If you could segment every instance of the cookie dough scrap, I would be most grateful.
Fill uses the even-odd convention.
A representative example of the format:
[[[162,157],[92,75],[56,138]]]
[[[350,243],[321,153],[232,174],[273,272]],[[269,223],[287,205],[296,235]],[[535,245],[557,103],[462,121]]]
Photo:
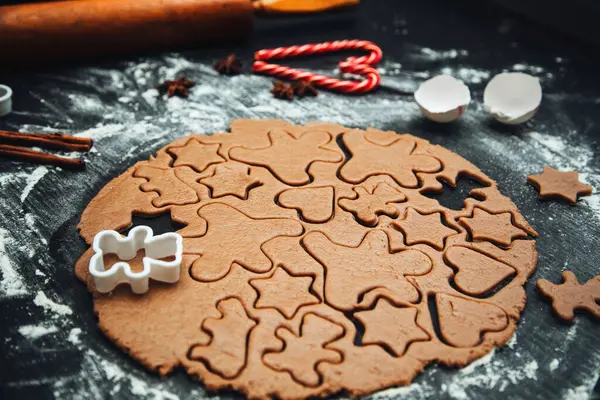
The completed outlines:
[[[594,277],[584,284],[579,283],[575,275],[572,271],[564,271],[562,275],[564,281],[558,284],[554,284],[544,279],[537,280],[537,286],[541,293],[552,301],[552,306],[556,314],[561,318],[568,321],[573,321],[575,317],[574,311],[579,309],[587,311],[596,318],[600,320],[600,274]]]
[[[98,294],[86,268],[92,252],[84,252],[74,270],[92,295],[99,328],[116,346],[147,368],[165,376],[180,367],[211,390],[232,389],[252,399],[278,398],[284,400],[329,396],[338,392],[360,397],[391,386],[406,385],[430,363],[461,367],[506,343],[513,334],[526,301],[524,286],[538,262],[533,230],[511,200],[500,193],[496,183],[459,155],[411,135],[373,129],[361,130],[328,123],[310,122],[303,126],[276,120],[235,120],[229,133],[185,136],[157,151],[156,156],[136,164],[105,186],[84,211],[78,228],[89,245],[98,231],[108,229],[124,232],[132,226],[132,215],[168,215],[181,226],[184,251],[180,280],[174,286],[151,281],[150,290],[141,297],[119,287],[109,294]],[[423,194],[429,190],[443,190],[440,179],[453,184],[461,173],[487,186],[473,191],[460,210],[449,209]]]
[[[561,198],[571,204],[576,204],[577,200],[580,196],[588,196],[592,194],[592,187],[579,181],[579,173],[576,171],[570,171],[562,172],[546,165],[541,174],[528,176],[528,182],[538,188],[540,195],[540,199]]]

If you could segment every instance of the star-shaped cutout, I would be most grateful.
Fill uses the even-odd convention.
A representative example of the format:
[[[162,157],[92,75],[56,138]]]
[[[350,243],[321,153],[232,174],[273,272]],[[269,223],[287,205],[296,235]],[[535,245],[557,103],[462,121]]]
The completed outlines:
[[[539,190],[541,199],[556,197],[562,198],[572,204],[576,203],[578,196],[588,196],[592,194],[592,187],[579,181],[579,173],[575,171],[562,172],[546,165],[543,170],[542,174],[536,175],[529,175],[528,182],[536,186]]]
[[[352,183],[361,183],[371,175],[386,174],[393,178],[401,186],[413,188],[419,186],[419,181],[415,175],[416,172],[425,172],[429,173],[438,172],[442,167],[441,163],[436,158],[425,155],[416,155],[412,154],[416,146],[415,140],[405,138],[401,138],[386,146],[376,144],[366,139],[362,131],[354,130],[343,135],[343,141],[352,156],[340,170],[340,176],[346,181]]]
[[[379,183],[370,194],[364,187],[358,187],[352,188],[357,195],[355,199],[342,198],[339,202],[340,207],[345,210],[354,214],[358,220],[367,225],[374,226],[378,224],[378,216],[383,214],[393,218],[399,215],[398,209],[391,204],[398,203],[406,200],[406,196],[395,188],[385,183]]]
[[[264,273],[270,270],[273,262],[263,253],[261,246],[266,242],[278,236],[300,236],[303,232],[303,227],[297,220],[281,218],[254,219],[232,207],[221,203],[211,203],[200,208],[197,214],[207,222],[208,229],[204,236],[195,238],[184,238],[184,253],[191,254],[202,254],[193,264],[190,273],[193,278],[200,281],[215,281],[221,279],[230,271],[232,263],[236,263],[253,272]]]
[[[371,310],[358,312],[354,315],[362,323],[365,328],[365,332],[362,341],[363,345],[373,344],[378,345],[385,345],[393,351],[396,357],[402,356],[411,342],[418,341],[426,341],[431,339],[424,329],[419,326],[416,321],[417,309],[413,307],[395,307],[388,301],[380,298],[377,302],[376,307]]]
[[[254,307],[258,309],[267,308],[274,308],[284,315],[287,319],[291,319],[300,307],[313,304],[318,304],[319,301],[310,291],[313,280],[311,276],[292,276],[284,268],[277,268],[272,276],[267,278],[256,279],[249,281],[250,285],[256,289],[259,295]]]
[[[435,212],[428,214],[422,214],[412,208],[408,208],[405,219],[399,221],[395,221],[392,225],[396,227],[404,233],[408,245],[423,243],[431,246],[439,250],[443,249],[446,238],[458,232],[446,226],[443,222],[444,218],[442,212]]]
[[[210,165],[227,161],[223,157],[218,154],[220,144],[205,144],[195,139],[191,139],[183,146],[169,147],[167,151],[176,157],[173,165],[174,167],[183,166],[188,166],[199,172],[203,171]]]
[[[214,175],[200,180],[200,182],[211,188],[211,198],[217,198],[229,195],[233,195],[243,200],[247,199],[248,193],[251,189],[261,184],[261,181],[251,176],[249,167],[241,164],[220,164],[216,166]]]
[[[248,164],[266,167],[279,179],[285,183],[296,186],[310,183],[310,177],[307,171],[312,162],[319,161],[332,163],[342,161],[341,153],[322,147],[332,140],[331,134],[323,131],[307,131],[297,138],[282,129],[276,129],[269,132],[269,136],[271,143],[270,147],[255,149],[248,149],[241,147],[231,149],[229,154],[231,158]]]
[[[515,227],[512,223],[512,214],[508,212],[497,214],[492,214],[480,208],[474,208],[472,217],[468,218],[462,218],[458,221],[467,228],[473,240],[486,240],[499,245],[507,247],[511,245],[513,239],[526,237],[528,235],[522,229]]]
[[[158,85],[157,89],[162,93],[166,92],[168,97],[172,97],[173,95],[177,95],[181,97],[187,97],[189,93],[188,89],[194,86],[196,83],[184,77],[181,77],[173,80],[167,80]]]

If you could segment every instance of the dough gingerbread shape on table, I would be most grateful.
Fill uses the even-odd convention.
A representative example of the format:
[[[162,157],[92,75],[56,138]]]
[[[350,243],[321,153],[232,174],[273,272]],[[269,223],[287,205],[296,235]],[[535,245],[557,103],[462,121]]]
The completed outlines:
[[[140,296],[118,287],[109,294],[98,293],[86,268],[93,251],[85,251],[74,270],[91,292],[100,330],[118,347],[147,368],[166,376],[179,366],[211,390],[232,389],[252,398],[297,399],[343,392],[353,396],[365,395],[387,387],[407,384],[430,363],[461,367],[506,343],[514,333],[526,300],[524,285],[536,267],[535,231],[489,177],[456,154],[411,135],[371,129],[364,131],[333,124],[313,122],[300,126],[277,120],[235,120],[230,132],[184,137],[158,150],[150,160],[138,162],[103,188],[84,211],[78,228],[89,245],[97,232],[104,230],[127,231],[134,215],[166,215],[182,226],[183,254],[179,281],[175,286],[151,281],[149,292]],[[451,184],[466,175],[485,186],[473,191],[460,210],[449,209],[424,194],[430,190],[443,190],[440,180]],[[361,324],[365,329],[364,337],[357,336]],[[361,197],[378,196],[362,203]]]
[[[600,275],[596,276],[588,281],[584,284],[579,283],[575,275],[572,271],[564,271],[562,275],[563,277],[563,282],[558,284],[554,284],[544,279],[537,280],[537,287],[543,295],[551,299],[553,309],[558,316],[563,319],[569,321],[573,321],[575,317],[574,311],[579,309],[587,311],[596,318],[600,320]]]

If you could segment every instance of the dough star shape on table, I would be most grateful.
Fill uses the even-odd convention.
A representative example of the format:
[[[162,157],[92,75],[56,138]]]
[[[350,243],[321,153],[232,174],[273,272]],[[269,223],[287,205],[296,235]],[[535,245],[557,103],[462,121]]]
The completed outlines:
[[[174,155],[175,158],[173,166],[188,166],[199,172],[203,171],[210,165],[223,162],[226,160],[218,154],[219,146],[218,144],[206,144],[194,139],[192,139],[183,146],[172,147],[168,148],[168,152]]]
[[[180,369],[212,390],[235,390],[250,398],[291,400],[332,395],[364,396],[384,388],[407,384],[429,364],[461,367],[489,353],[494,347],[506,344],[513,334],[527,299],[524,287],[537,262],[533,230],[509,198],[501,194],[496,184],[476,167],[454,153],[411,135],[371,129],[365,131],[328,123],[310,122],[302,127],[278,120],[235,120],[229,133],[183,137],[159,150],[149,160],[138,162],[103,188],[84,211],[78,228],[89,245],[99,230],[127,231],[134,215],[171,217],[184,241],[179,280],[175,285],[152,282],[149,292],[141,296],[119,286],[107,294],[98,293],[87,267],[94,251],[88,249],[78,261],[74,271],[91,293],[100,331],[119,348],[149,370],[165,375]],[[422,194],[437,187],[438,179],[453,183],[463,173],[486,185],[459,210],[450,209]],[[366,330],[360,338],[361,324]]]
[[[272,308],[277,310],[283,314],[286,318],[290,319],[300,307],[313,304],[318,304],[319,301],[310,291],[313,280],[311,276],[292,276],[284,268],[278,268],[272,276],[267,279],[262,278],[249,281],[250,285],[254,287],[259,293],[259,297],[255,305],[256,308]]]
[[[401,356],[410,343],[416,341],[426,341],[430,339],[429,336],[424,329],[417,325],[416,319],[417,313],[417,309],[412,307],[396,307],[391,304],[387,300],[379,299],[374,310],[362,311],[355,314],[356,318],[359,319],[365,328],[365,332],[362,341],[363,345],[371,344],[388,346],[393,351],[396,356]]]
[[[511,245],[513,239],[526,237],[527,233],[513,225],[512,220],[512,214],[509,212],[497,214],[492,214],[480,208],[474,208],[472,217],[459,219],[461,223],[466,227],[474,240],[486,240],[499,245],[507,247]]]
[[[250,169],[248,166],[236,164],[220,164],[215,167],[215,175],[201,179],[200,182],[211,188],[211,198],[218,198],[228,195],[232,195],[242,199],[246,199],[250,190],[254,187],[262,183],[259,179],[255,178],[250,175]]]
[[[543,170],[542,174],[528,176],[528,181],[539,189],[541,199],[546,199],[556,197],[561,198],[575,205],[579,196],[588,196],[592,194],[592,187],[579,181],[579,173],[575,171],[570,171],[562,172],[546,165]]]
[[[408,208],[405,219],[395,221],[392,225],[396,227],[404,233],[406,242],[409,245],[421,243],[427,244],[437,249],[443,249],[446,238],[450,236],[459,233],[443,224],[443,215],[439,212],[428,214],[422,214],[412,208]]]

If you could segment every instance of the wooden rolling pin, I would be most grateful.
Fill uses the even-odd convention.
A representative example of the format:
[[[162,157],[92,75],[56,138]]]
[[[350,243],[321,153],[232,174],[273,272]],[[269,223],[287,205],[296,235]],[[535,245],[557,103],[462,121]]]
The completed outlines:
[[[0,64],[15,63],[20,61],[35,62],[40,66],[49,61],[70,59],[111,54],[132,53],[138,51],[173,48],[179,46],[200,43],[212,43],[249,37],[252,31],[254,9],[250,0],[69,0],[0,7]]]
[[[358,0],[116,0],[64,0],[50,2],[0,7],[0,69],[23,63],[40,67],[51,61],[62,61],[115,54],[124,54],[152,50],[172,50],[179,47],[203,43],[216,43],[249,38],[252,32],[254,11],[266,13],[299,13],[315,12],[358,4]]]

